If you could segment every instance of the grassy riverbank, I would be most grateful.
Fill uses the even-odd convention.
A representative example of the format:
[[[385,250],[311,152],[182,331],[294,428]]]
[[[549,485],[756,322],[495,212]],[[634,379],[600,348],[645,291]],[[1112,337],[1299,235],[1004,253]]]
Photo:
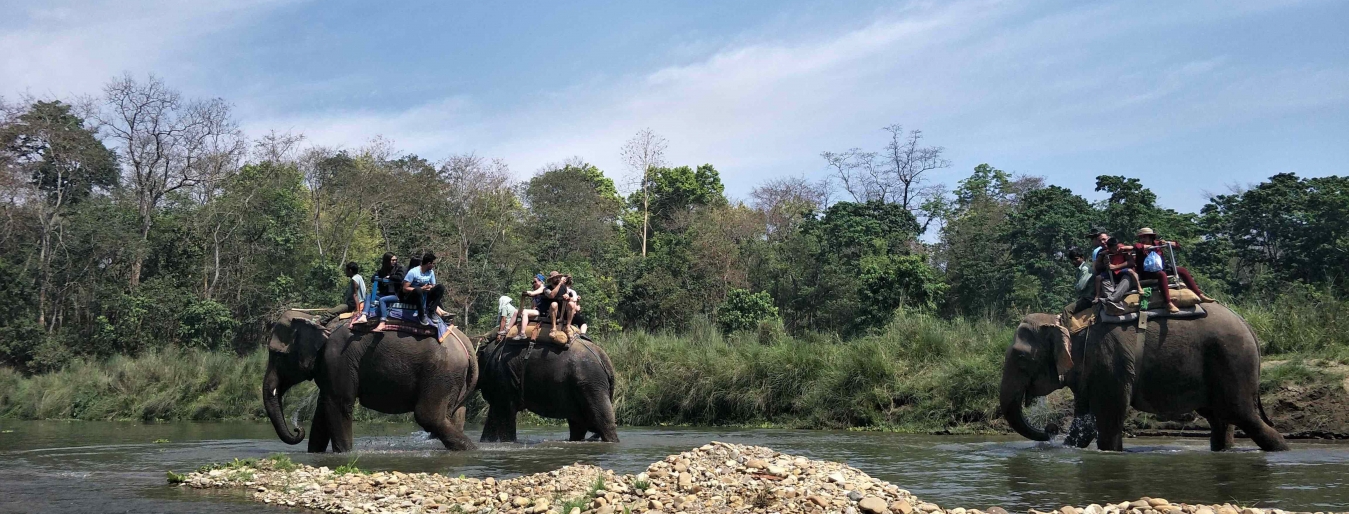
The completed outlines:
[[[601,338],[618,371],[617,412],[621,424],[765,425],[806,428],[862,428],[920,432],[962,432],[999,431],[1005,428],[995,414],[1002,353],[1012,338],[1013,324],[969,318],[946,319],[907,311],[877,334],[845,342],[827,336],[791,337],[771,329],[724,336],[711,325],[698,324],[682,335],[632,332]],[[102,362],[76,361],[58,372],[28,377],[0,368],[0,417],[28,419],[171,420],[266,419],[259,398],[259,385],[267,355],[261,351],[242,357],[220,353],[193,351],[149,353],[136,358],[118,357]],[[1267,369],[1262,377],[1267,409],[1294,413],[1275,421],[1282,430],[1344,430],[1349,423],[1349,405],[1343,420],[1304,421],[1298,411],[1326,411],[1325,402],[1342,402],[1343,394],[1331,394],[1344,378],[1346,355],[1345,330],[1336,313],[1317,309],[1291,313],[1277,305],[1240,308],[1267,346]],[[311,399],[313,384],[303,384],[287,395],[287,412]],[[408,420],[408,416],[387,416],[357,408],[358,420]],[[476,394],[470,412],[479,415],[485,405]],[[1313,428],[1284,425],[1312,423]]]

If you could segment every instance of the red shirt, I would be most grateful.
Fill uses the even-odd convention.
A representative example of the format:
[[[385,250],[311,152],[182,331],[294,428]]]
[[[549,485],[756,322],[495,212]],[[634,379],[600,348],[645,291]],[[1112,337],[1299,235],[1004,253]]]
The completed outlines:
[[[1144,250],[1145,245],[1142,243],[1135,243],[1133,246],[1135,262],[1135,266],[1141,271],[1143,269],[1143,265],[1148,253],[1158,252],[1162,251],[1158,248],[1153,248],[1149,250]],[[1180,246],[1176,243],[1172,242],[1173,248],[1179,248]]]

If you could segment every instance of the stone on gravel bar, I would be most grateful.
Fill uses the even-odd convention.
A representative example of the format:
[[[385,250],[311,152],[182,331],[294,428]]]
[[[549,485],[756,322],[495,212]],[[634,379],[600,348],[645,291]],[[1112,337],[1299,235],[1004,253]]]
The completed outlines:
[[[697,514],[729,512],[763,514],[1010,514],[996,505],[984,511],[957,507],[945,509],[934,503],[922,501],[908,491],[843,464],[787,455],[768,448],[713,442],[651,464],[642,473],[626,475],[579,463],[548,472],[507,479],[454,478],[438,474],[390,472],[340,474],[330,469],[289,463],[280,470],[270,458],[252,464],[188,473],[180,485],[195,488],[238,488],[246,490],[253,500],[272,505],[301,507],[320,512],[348,514],[458,512],[469,514],[608,514],[652,512]],[[1134,501],[1059,507],[1049,514],[1277,514],[1284,511],[1217,505],[1173,504],[1165,499],[1144,497]]]

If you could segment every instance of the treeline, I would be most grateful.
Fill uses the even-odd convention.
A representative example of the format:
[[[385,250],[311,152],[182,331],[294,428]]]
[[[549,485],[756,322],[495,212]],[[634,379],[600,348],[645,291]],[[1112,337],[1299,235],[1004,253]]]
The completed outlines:
[[[1134,178],[1099,176],[1095,188],[1108,198],[1094,203],[1068,189],[980,164],[951,191],[931,185],[938,174],[953,173],[941,147],[925,146],[921,132],[887,126],[882,149],[822,153],[830,181],[782,178],[763,183],[742,200],[728,197],[714,165],[674,165],[664,160],[665,141],[647,129],[620,148],[627,170],[601,170],[579,158],[544,167],[522,183],[503,162],[468,153],[432,159],[400,152],[383,139],[354,150],[309,146],[297,135],[272,133],[252,140],[243,135],[226,101],[186,99],[158,80],[123,77],[110,82],[101,97],[76,101],[38,100],[4,103],[0,118],[0,361],[25,373],[53,370],[77,358],[98,358],[171,348],[247,353],[258,347],[268,319],[287,306],[330,306],[340,301],[342,263],[356,261],[368,276],[386,250],[406,258],[430,250],[440,255],[437,274],[448,290],[445,304],[473,331],[493,326],[498,295],[518,296],[533,273],[555,269],[573,275],[595,330],[681,331],[708,321],[727,333],[750,329],[769,339],[787,333],[802,341],[838,341],[874,334],[904,312],[1007,321],[1026,311],[1056,310],[1070,299],[1074,268],[1065,256],[1067,248],[1087,245],[1086,232],[1097,224],[1127,240],[1143,225],[1183,244],[1179,256],[1210,294],[1242,302],[1259,302],[1290,294],[1313,301],[1334,301],[1349,262],[1343,256],[1349,236],[1349,182],[1339,177],[1303,178],[1283,173],[1255,186],[1215,197],[1198,213],[1182,213],[1156,206],[1156,195]]]

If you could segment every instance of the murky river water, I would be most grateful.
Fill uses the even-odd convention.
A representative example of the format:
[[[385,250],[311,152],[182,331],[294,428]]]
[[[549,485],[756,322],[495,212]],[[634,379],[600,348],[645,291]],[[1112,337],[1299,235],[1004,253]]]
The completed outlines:
[[[454,475],[506,477],[554,469],[578,461],[634,474],[660,458],[715,440],[767,446],[790,454],[844,462],[945,506],[984,507],[997,504],[1013,512],[1152,496],[1187,502],[1227,502],[1301,510],[1349,510],[1349,444],[1293,443],[1294,451],[1271,454],[1257,452],[1249,442],[1239,440],[1240,451],[1209,453],[1206,439],[1126,439],[1127,453],[1113,454],[1038,444],[1014,437],[918,436],[860,432],[699,428],[620,428],[621,444],[562,442],[566,435],[564,427],[521,428],[522,444],[486,444],[476,451],[448,453],[413,425],[363,424],[355,428],[358,466],[370,470],[426,471]],[[187,471],[209,462],[287,453],[296,461],[333,467],[346,462],[351,456],[304,454],[304,445],[288,446],[277,440],[269,425],[252,423],[180,423],[164,424],[0,421],[0,512],[283,512],[288,510],[251,503],[239,492],[206,492],[167,486],[165,470]]]

